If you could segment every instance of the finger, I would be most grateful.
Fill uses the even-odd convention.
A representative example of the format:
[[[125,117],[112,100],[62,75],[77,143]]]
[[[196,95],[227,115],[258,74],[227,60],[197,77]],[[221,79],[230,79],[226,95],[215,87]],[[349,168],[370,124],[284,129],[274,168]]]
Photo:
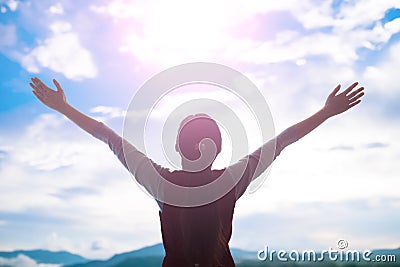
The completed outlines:
[[[58,92],[63,92],[63,89],[62,88],[56,79],[53,79],[53,83],[54,83],[56,87]]]
[[[40,85],[38,84],[42,83],[40,79],[36,77],[34,77],[33,79],[32,77],[32,80],[35,84]]]
[[[362,92],[353,97],[349,99],[350,104],[351,103],[357,100],[363,96],[364,94],[364,92]]]
[[[35,84],[30,83],[30,84],[33,89],[34,93],[38,94],[39,95],[40,95],[43,99],[46,92],[39,86],[38,86]]]
[[[334,97],[339,90],[340,90],[341,86],[339,83],[330,94],[329,96],[333,97],[333,95]]]
[[[45,97],[44,93],[42,91],[38,90],[37,91],[36,89],[32,91],[36,94],[34,95],[39,95],[43,100]]]
[[[31,80],[35,86],[39,86],[39,82],[38,82],[37,78],[32,78]]]
[[[361,87],[347,96],[350,98],[351,98],[358,94],[359,93],[364,90],[364,87]]]
[[[36,85],[35,78],[31,78],[31,83],[34,85]]]
[[[351,90],[352,92],[352,88],[353,90],[358,84],[358,82],[353,83],[351,86],[349,86],[345,91],[344,90],[342,94],[345,95],[347,95]]]
[[[49,88],[39,79],[38,78],[38,83],[41,88],[43,91],[48,91],[46,90],[51,89]]]
[[[35,77],[35,78],[32,79],[33,82],[35,86],[35,89],[38,91],[45,91],[45,88],[42,86],[44,85],[41,81],[41,80]]]
[[[361,102],[361,100],[357,100],[357,101],[349,105],[349,109],[357,105]]]
[[[46,92],[45,91],[41,86],[36,84],[37,85],[33,85],[35,86],[33,87],[35,91],[36,92],[42,95]]]
[[[53,91],[52,89],[47,86],[38,78],[34,79],[36,80],[39,87],[45,92]]]
[[[32,91],[35,96],[43,103],[45,103],[45,102],[44,98],[35,91]]]

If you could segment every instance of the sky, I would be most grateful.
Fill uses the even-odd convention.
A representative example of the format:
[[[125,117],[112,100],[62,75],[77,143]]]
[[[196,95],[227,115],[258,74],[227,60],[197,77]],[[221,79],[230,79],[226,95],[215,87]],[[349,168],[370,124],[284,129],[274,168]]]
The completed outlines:
[[[325,1],[227,1],[118,1],[30,1],[0,0],[0,250],[31,249],[67,250],[91,258],[107,258],[114,254],[161,242],[158,206],[135,182],[106,145],[84,132],[64,117],[41,104],[30,91],[29,82],[30,77],[39,77],[48,85],[55,77],[64,88],[69,103],[81,111],[105,123],[118,133],[122,135],[125,113],[135,92],[150,78],[169,67],[190,62],[213,62],[226,65],[246,75],[261,91],[272,113],[276,133],[318,111],[333,88],[340,83],[344,88],[357,81],[366,88],[361,104],[352,110],[329,120],[303,139],[286,148],[276,160],[262,186],[255,193],[247,193],[237,202],[230,246],[257,251],[267,245],[272,249],[335,249],[337,240],[345,238],[352,249],[396,248],[400,247],[400,164],[399,142],[400,130],[400,2],[395,0]],[[198,97],[200,90],[183,92],[168,97],[155,108],[153,119],[159,123],[174,106]],[[201,95],[235,107],[236,102],[215,88]],[[249,140],[258,139],[249,129],[251,122],[243,108],[236,108],[236,112],[249,134]],[[162,153],[154,145],[149,154],[156,160]],[[159,136],[158,127],[148,130],[149,139]],[[224,133],[225,150],[229,152],[229,133]]]

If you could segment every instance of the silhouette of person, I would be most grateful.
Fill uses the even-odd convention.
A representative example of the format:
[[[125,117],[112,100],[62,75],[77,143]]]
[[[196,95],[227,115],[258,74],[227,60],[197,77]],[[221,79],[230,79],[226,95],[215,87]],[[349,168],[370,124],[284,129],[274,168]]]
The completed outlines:
[[[178,267],[197,266],[202,267],[235,266],[228,244],[232,233],[232,223],[235,205],[236,201],[241,197],[252,180],[264,171],[281,152],[285,147],[305,136],[329,118],[349,110],[361,102],[361,98],[364,94],[363,87],[357,88],[358,82],[354,83],[339,94],[340,84],[329,94],[323,107],[310,117],[290,127],[252,153],[233,165],[221,170],[215,170],[211,168],[212,163],[222,148],[222,142],[220,130],[216,122],[206,114],[198,114],[192,115],[183,120],[178,131],[175,148],[182,158],[182,170],[172,171],[158,165],[101,122],[89,117],[77,110],[68,103],[63,90],[59,83],[54,79],[56,90],[50,88],[37,78],[32,78],[31,86],[34,94],[42,103],[64,115],[85,131],[109,145],[111,149],[126,168],[131,171],[137,181],[142,185],[154,196],[163,189],[160,184],[149,183],[148,178],[153,175],[154,170],[165,179],[181,186],[192,187],[200,186],[210,183],[224,173],[234,176],[237,174],[236,168],[244,168],[239,177],[235,177],[237,182],[230,191],[211,203],[194,207],[183,207],[164,203],[156,198],[160,209],[159,213],[163,243],[166,252],[162,266],[167,267],[171,266]],[[273,150],[273,157],[265,157],[261,152]],[[193,163],[204,166],[196,171],[187,170],[193,167]],[[125,158],[127,150],[130,156]],[[204,142],[210,139],[212,142]]]

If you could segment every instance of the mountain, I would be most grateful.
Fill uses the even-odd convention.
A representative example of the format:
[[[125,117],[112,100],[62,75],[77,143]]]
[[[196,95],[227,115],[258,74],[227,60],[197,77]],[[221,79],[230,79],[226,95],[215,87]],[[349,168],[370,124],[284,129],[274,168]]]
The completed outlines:
[[[78,255],[63,251],[59,252],[54,252],[43,250],[21,250],[10,252],[0,252],[0,257],[7,258],[14,258],[21,254],[33,259],[38,263],[61,264],[66,267],[133,267],[137,266],[144,267],[160,267],[165,253],[162,243],[160,243],[155,245],[146,247],[126,253],[117,254],[107,260],[94,260],[90,261]],[[293,267],[298,266],[304,267],[311,266],[330,266],[334,267],[341,266],[351,266],[362,267],[366,266],[373,267],[377,266],[381,267],[386,266],[400,266],[399,260],[400,258],[400,249],[381,249],[372,251],[372,255],[394,255],[397,261],[390,263],[380,263],[366,262],[362,261],[357,263],[353,262],[344,263],[328,261],[316,262],[282,262],[276,261],[272,262],[258,261],[256,252],[232,248],[231,252],[235,260],[237,267],[267,266],[289,266]]]
[[[104,260],[102,261],[98,260],[85,263],[72,265],[67,267],[106,267],[110,266],[114,267],[137,266],[161,266],[163,258],[165,254],[163,245],[160,243],[155,245],[146,247],[133,251],[115,255],[108,260]],[[252,252],[244,250],[232,248],[231,251],[232,255],[236,261],[249,260],[256,259],[256,252]]]
[[[0,257],[7,258],[14,258],[22,254],[34,260],[38,263],[59,264],[70,267],[106,267],[111,266],[115,267],[134,266],[145,266],[149,267],[154,266],[161,266],[165,253],[163,245],[160,243],[155,245],[144,247],[140,249],[115,255],[107,260],[89,260],[78,255],[63,251],[55,252],[44,250],[19,250],[11,252],[0,252]],[[235,261],[241,261],[247,259],[249,260],[257,258],[255,252],[232,248],[231,251]]]
[[[18,251],[6,252],[0,252],[0,257],[9,259],[10,258],[14,258],[21,254],[26,256],[34,260],[38,263],[60,264],[65,265],[69,265],[88,262],[89,260],[79,255],[70,253],[65,251],[54,252],[46,250],[16,250]]]
[[[370,266],[368,267],[400,266],[399,262],[400,256],[400,249],[387,249],[373,250],[371,255],[395,255],[396,261],[391,263],[387,262],[386,263],[366,262],[361,260],[360,262],[349,262],[347,263],[333,262],[327,259],[320,262],[280,262],[276,260],[273,262],[258,261],[257,257],[257,253],[253,251],[249,251],[233,248],[232,247],[231,252],[237,267],[268,266],[289,266],[293,267],[324,266],[328,267],[348,266],[359,267]],[[165,253],[162,244],[157,244],[152,246],[141,248],[141,249],[125,253],[115,255],[108,260],[100,261],[93,261],[81,264],[72,265],[67,267],[143,267],[160,267]]]
[[[256,259],[257,257],[257,252],[249,251],[235,248],[231,248],[231,252],[233,259],[234,257],[235,262],[250,259]]]
[[[136,250],[119,254],[114,255],[114,256],[107,260],[99,260],[91,261],[86,263],[76,264],[67,267],[101,267],[116,266],[120,267],[125,266],[161,266],[162,260],[165,254],[163,245],[160,243],[155,245],[149,246]],[[148,260],[152,263],[149,265]]]
[[[157,266],[161,266],[165,253],[162,243],[146,247],[133,251],[115,255],[108,260],[104,260],[102,261],[98,260],[85,263],[77,264],[69,266],[68,267],[118,267],[133,266],[144,266],[148,267]],[[256,259],[256,253],[254,252],[238,249],[233,248],[231,250],[233,258],[237,261]]]

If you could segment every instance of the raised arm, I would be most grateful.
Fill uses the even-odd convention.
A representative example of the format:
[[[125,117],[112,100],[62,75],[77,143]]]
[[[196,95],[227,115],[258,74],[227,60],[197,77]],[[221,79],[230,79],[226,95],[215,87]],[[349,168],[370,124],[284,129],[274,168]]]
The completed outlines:
[[[364,94],[363,87],[356,88],[359,83],[355,82],[345,90],[338,94],[341,86],[339,85],[330,93],[326,100],[325,104],[321,109],[311,116],[300,122],[293,125],[285,130],[276,137],[266,143],[261,147],[235,164],[227,168],[233,173],[244,173],[235,187],[237,199],[244,193],[250,182],[256,178],[270,166],[275,159],[281,152],[284,148],[302,138],[312,131],[328,119],[352,108],[361,102],[361,98]]]
[[[94,128],[98,125],[98,121],[82,113],[67,103],[64,91],[58,82],[53,78],[53,82],[57,90],[53,90],[44,84],[40,79],[36,78],[32,78],[32,83],[30,83],[31,88],[32,87],[34,95],[44,104],[50,108],[59,112],[64,115],[72,121],[81,128],[90,134],[94,135]]]
[[[330,93],[326,100],[324,107],[311,116],[304,120],[288,128],[278,136],[278,141],[279,141],[277,149],[278,155],[282,149],[288,145],[300,139],[309,133],[320,125],[329,118],[333,117],[346,111],[352,108],[361,102],[361,98],[364,94],[364,87],[359,87],[358,89],[354,90],[357,86],[359,82],[355,82],[345,90],[338,94],[341,86],[339,85]]]
[[[155,163],[144,154],[138,150],[131,144],[102,123],[82,113],[67,103],[65,94],[59,83],[54,78],[53,82],[58,90],[53,90],[47,86],[39,78],[32,78],[31,86],[34,94],[41,102],[50,108],[59,112],[64,115],[85,131],[107,144],[124,166],[134,175],[136,180],[153,196],[157,199],[160,189],[160,175],[163,176],[170,171]]]
[[[64,91],[58,82],[53,78],[53,82],[56,87],[56,91],[45,85],[39,78],[32,78],[32,83],[29,83],[33,90],[33,94],[44,104],[50,108],[64,115],[82,129],[98,139],[109,145],[110,148],[118,158],[124,166],[128,168],[126,162],[123,151],[122,138],[106,126],[98,121],[84,114],[73,107],[67,102]]]
[[[142,158],[146,157],[133,146],[129,142],[123,141],[122,137],[117,134],[105,125],[102,123],[84,114],[68,104],[64,91],[58,82],[54,78],[53,81],[57,90],[53,90],[47,86],[38,78],[32,78],[32,83],[29,84],[33,89],[34,95],[44,104],[50,108],[63,114],[82,129],[108,145],[124,166],[132,172],[134,168],[128,168],[124,153],[124,149],[131,151]]]

